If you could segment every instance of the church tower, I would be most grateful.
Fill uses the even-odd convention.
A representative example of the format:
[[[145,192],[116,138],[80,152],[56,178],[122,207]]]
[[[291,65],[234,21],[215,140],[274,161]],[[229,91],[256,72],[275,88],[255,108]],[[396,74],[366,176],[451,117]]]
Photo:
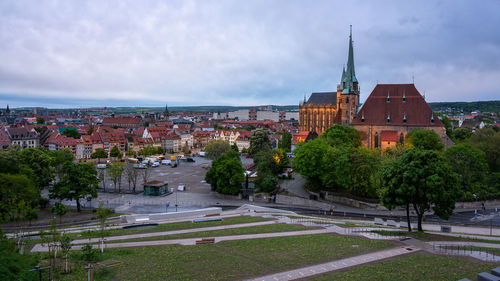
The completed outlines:
[[[355,74],[354,59],[353,49],[352,32],[352,25],[350,26],[349,47],[348,60],[347,65],[347,69],[343,69],[342,75],[340,83],[337,88],[338,115],[340,115],[341,125],[350,125],[356,114],[356,111],[359,106],[359,96],[360,92],[359,88],[358,81]]]

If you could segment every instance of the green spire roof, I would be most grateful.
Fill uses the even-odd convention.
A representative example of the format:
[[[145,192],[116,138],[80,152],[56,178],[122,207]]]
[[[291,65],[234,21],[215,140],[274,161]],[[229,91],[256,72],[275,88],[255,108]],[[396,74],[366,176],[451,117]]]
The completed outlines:
[[[347,66],[347,70],[345,72],[345,76],[343,73],[343,77],[342,82],[345,82],[345,88],[344,88],[342,93],[346,94],[353,93],[355,92],[353,83],[358,83],[358,81],[355,75],[354,58],[353,50],[352,31],[352,24],[350,27],[349,46],[349,50]]]

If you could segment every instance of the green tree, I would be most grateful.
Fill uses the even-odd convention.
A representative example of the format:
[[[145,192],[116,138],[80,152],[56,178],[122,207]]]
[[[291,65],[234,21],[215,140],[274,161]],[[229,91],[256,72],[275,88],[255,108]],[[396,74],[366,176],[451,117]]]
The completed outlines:
[[[411,132],[407,135],[407,143],[411,146],[419,149],[430,150],[442,151],[444,147],[443,143],[439,135],[435,132],[431,130],[416,129]]]
[[[37,117],[36,120],[37,124],[45,124],[45,119],[41,117]]]
[[[30,168],[33,172],[33,180],[37,187],[41,190],[49,186],[55,176],[55,169],[51,166],[52,158],[46,154],[44,149],[31,148],[27,148],[22,150],[20,154],[20,159],[23,164]]]
[[[81,210],[80,199],[84,198],[89,195],[97,199],[97,189],[99,180],[96,176],[97,172],[93,166],[86,164],[75,164],[67,161],[62,168],[62,178],[54,186],[52,190],[50,190],[49,196],[52,198],[57,198],[63,200],[76,200],[77,208],[78,213]]]
[[[62,223],[62,216],[64,216],[67,212],[68,211],[66,206],[65,206],[61,203],[60,202],[56,202],[51,210],[53,214],[54,214],[60,217],[59,218],[60,223]]]
[[[329,146],[325,140],[321,138],[317,138],[306,143],[299,143],[294,151],[295,158],[294,163],[295,170],[307,179],[309,186],[317,189],[322,186],[321,178],[324,174],[325,170],[323,160],[326,153],[329,148]]]
[[[81,135],[76,128],[66,128],[62,134],[68,137],[71,137],[75,139],[80,139]]]
[[[249,152],[252,157],[253,157],[258,153],[264,151],[269,151],[272,149],[272,145],[270,140],[269,138],[269,134],[267,130],[256,130],[252,135],[250,138],[250,145]]]
[[[443,123],[445,127],[446,133],[450,139],[454,140],[455,139],[454,135],[453,128],[451,121],[447,116],[442,115],[441,118],[442,118],[441,120]]]
[[[65,262],[64,273],[69,273],[71,272],[70,259],[69,251],[70,251],[72,247],[72,243],[73,239],[68,235],[63,233],[60,238],[59,242],[62,254],[65,258]]]
[[[371,150],[361,146],[351,153],[350,158],[351,170],[349,173],[351,180],[350,179],[351,184],[347,188],[348,191],[353,194],[365,197],[374,198],[378,197],[377,193],[381,186],[381,177],[380,172],[382,159],[379,150]]]
[[[491,172],[500,172],[500,132],[496,131],[493,127],[485,127],[478,130],[469,138],[468,142],[473,146],[481,150],[485,153],[485,159],[489,166]]]
[[[349,146],[339,145],[334,147],[328,146],[327,150],[323,153],[320,164],[322,169],[322,176],[321,174],[322,185],[330,190],[348,190],[352,183],[350,175],[352,168],[352,164],[350,160],[350,155],[354,149]]]
[[[281,132],[277,133],[282,135],[282,139],[278,141],[278,148],[283,150],[286,152],[290,152],[291,150],[291,145],[292,137],[291,133],[287,132]]]
[[[38,213],[39,209],[32,207],[32,205],[31,204],[27,204],[24,210],[24,219],[29,221],[29,225],[31,226],[31,222],[34,220],[38,219]]]
[[[94,159],[98,159],[98,160],[100,163],[100,159],[109,157],[108,156],[108,155],[104,149],[102,148],[98,148],[91,154],[91,158]]]
[[[117,146],[113,146],[113,147],[110,152],[110,156],[113,157],[117,157],[115,158],[121,159],[123,155],[120,151],[118,147]]]
[[[133,158],[137,157],[136,152],[132,150],[128,150],[126,153],[126,156],[129,157],[133,157]]]
[[[226,142],[222,140],[212,140],[207,144],[205,148],[206,156],[208,159],[215,160],[219,158],[222,155],[230,151],[231,150],[231,146]]]
[[[113,182],[114,183],[115,191],[116,193],[116,188],[118,184],[119,188],[119,192],[121,192],[121,180],[124,169],[124,167],[123,163],[119,162],[114,162],[116,163],[112,163],[109,169],[109,173],[108,171],[109,176]]]
[[[5,222],[25,217],[25,214],[29,213],[32,205],[39,197],[39,191],[31,180],[26,175],[16,174],[0,174],[0,222]]]
[[[397,206],[406,207],[408,224],[410,223],[409,218],[409,207],[413,206],[418,218],[418,231],[423,231],[422,226],[422,219],[425,212],[432,209],[436,215],[443,219],[448,219],[454,210],[456,198],[460,195],[458,181],[458,177],[446,162],[443,155],[433,150],[427,150],[411,149],[406,152],[402,158],[396,161],[391,165],[383,169],[382,176],[384,184],[384,188],[381,195],[381,203],[389,209],[393,209]]]
[[[465,128],[458,128],[453,131],[454,140],[457,142],[462,142],[467,140],[472,136],[472,132]]]
[[[47,153],[51,158],[51,164],[55,169],[56,174],[60,179],[61,175],[61,171],[62,165],[66,162],[72,162],[74,159],[74,155],[70,149],[66,148],[60,149],[62,150],[47,151]]]
[[[238,153],[239,153],[239,151],[238,147],[236,143],[234,143],[231,147],[232,150]]]
[[[16,174],[21,173],[22,166],[21,164],[20,153],[21,151],[19,146],[15,145],[6,149],[0,150],[0,173]]]
[[[327,143],[331,146],[346,146],[357,147],[361,145],[360,132],[352,128],[347,126],[338,125],[334,125],[329,128],[322,134],[321,134],[320,138],[325,139]]]
[[[106,220],[110,217],[112,213],[110,209],[106,208],[104,208],[104,206],[103,202],[99,202],[99,204],[96,212],[97,214],[97,216],[100,222],[101,238],[101,252],[103,252],[104,248],[104,240],[105,234]]]
[[[244,179],[244,173],[245,171],[241,164],[241,161],[238,154],[234,151],[230,151],[220,156],[217,160],[212,161],[212,166],[207,173],[205,177],[206,182],[210,184],[213,190],[223,194],[231,194],[233,195],[238,194],[242,186]]]
[[[477,194],[481,197],[485,197],[487,193],[485,182],[488,171],[488,166],[485,160],[485,153],[467,143],[462,143],[449,147],[445,152],[445,157],[452,170],[459,175],[461,190],[464,194],[464,198],[473,199],[473,194]]]

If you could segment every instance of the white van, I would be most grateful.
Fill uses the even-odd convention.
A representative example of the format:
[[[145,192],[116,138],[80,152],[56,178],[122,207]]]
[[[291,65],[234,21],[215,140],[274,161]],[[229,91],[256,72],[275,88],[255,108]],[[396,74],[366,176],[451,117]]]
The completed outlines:
[[[105,164],[97,164],[97,169],[106,169],[107,165]]]
[[[171,160],[162,160],[161,163],[163,165],[170,165],[171,164]]]

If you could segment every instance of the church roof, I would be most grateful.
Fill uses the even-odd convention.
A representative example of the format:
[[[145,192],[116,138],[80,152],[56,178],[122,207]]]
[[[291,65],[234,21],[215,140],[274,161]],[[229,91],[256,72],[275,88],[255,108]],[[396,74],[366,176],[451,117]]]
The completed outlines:
[[[393,125],[416,126],[429,126],[444,127],[443,123],[437,117],[413,84],[378,84],[374,89],[352,122],[352,125]]]
[[[312,93],[308,100],[306,104],[315,105],[336,105],[337,103],[337,93],[335,92],[320,92],[318,93]]]

